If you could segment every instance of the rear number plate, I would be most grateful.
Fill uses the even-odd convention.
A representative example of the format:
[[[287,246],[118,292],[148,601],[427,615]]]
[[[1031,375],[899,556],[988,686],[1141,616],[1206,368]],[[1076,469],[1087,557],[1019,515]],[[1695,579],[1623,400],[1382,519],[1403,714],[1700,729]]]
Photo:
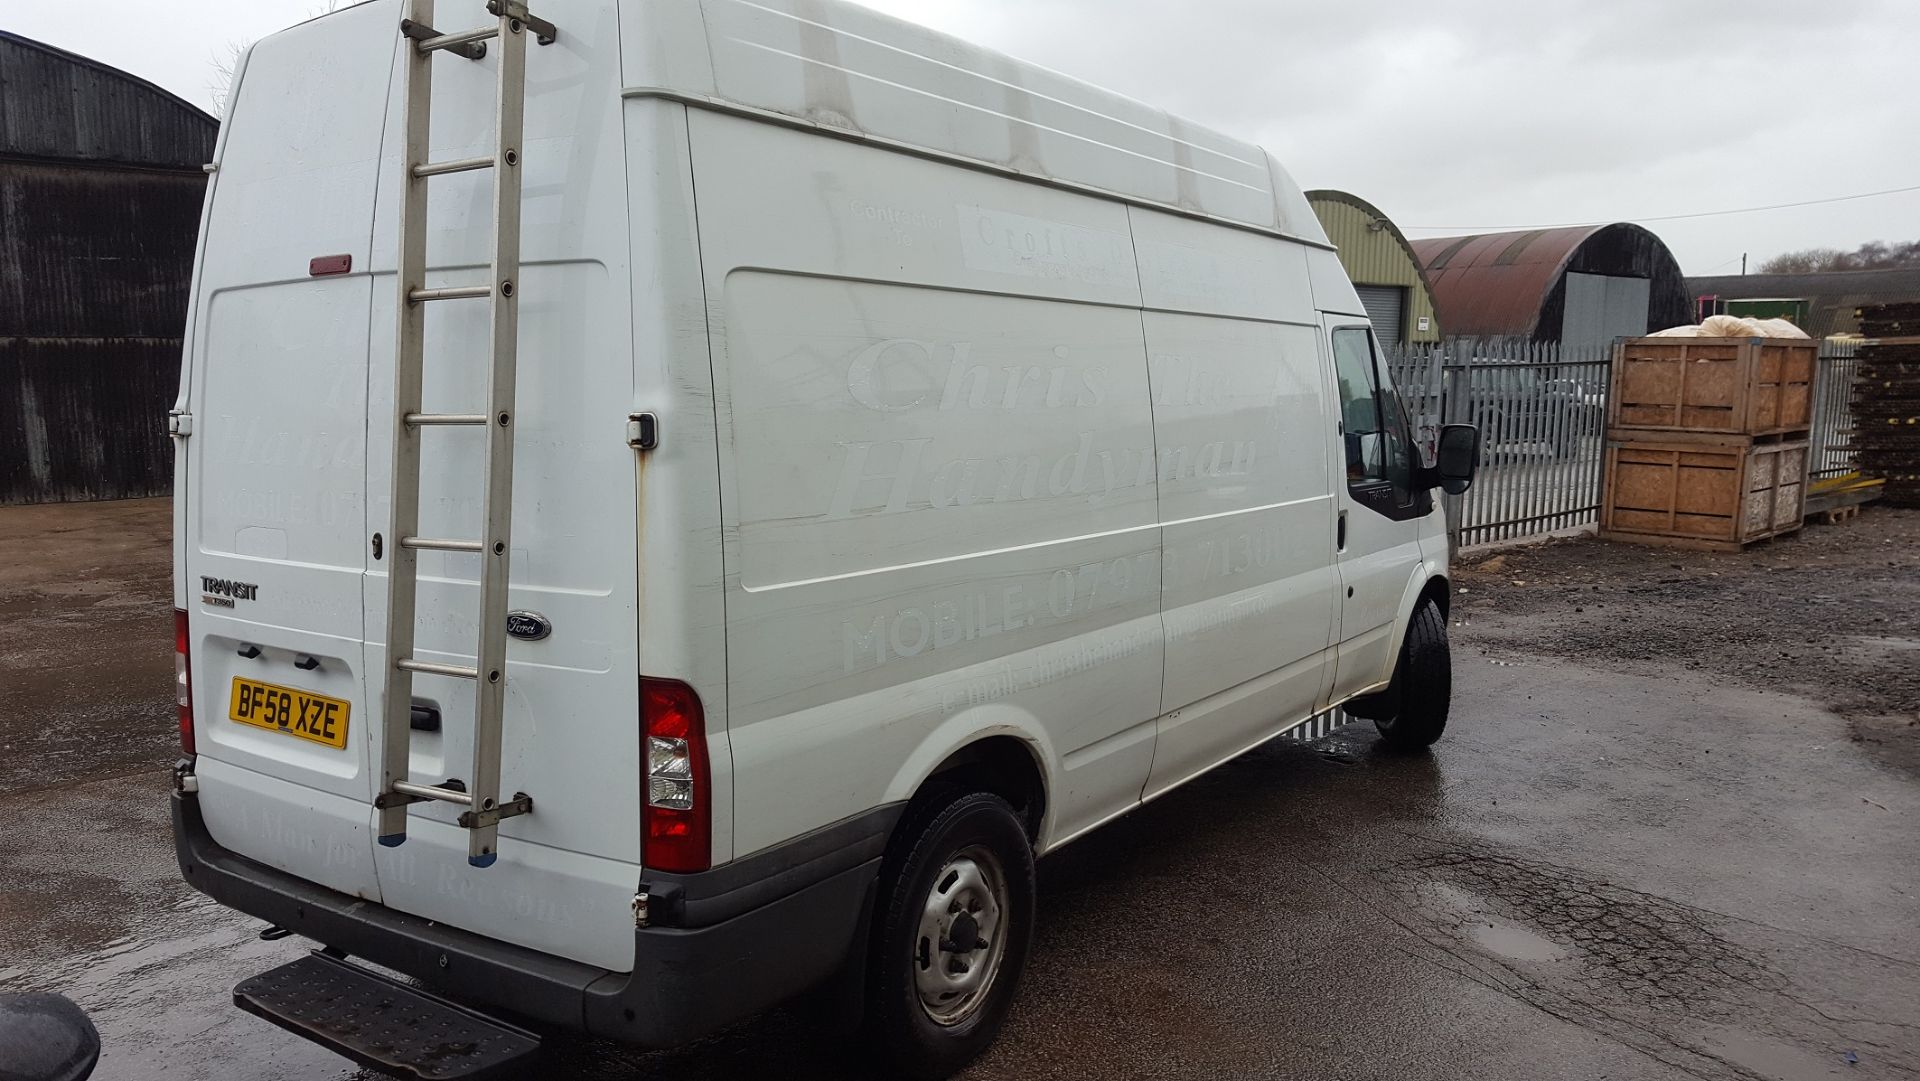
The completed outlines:
[[[241,678],[234,678],[228,716],[234,721],[260,728],[284,732],[309,741],[340,749],[346,744],[350,706],[349,702],[303,691]]]

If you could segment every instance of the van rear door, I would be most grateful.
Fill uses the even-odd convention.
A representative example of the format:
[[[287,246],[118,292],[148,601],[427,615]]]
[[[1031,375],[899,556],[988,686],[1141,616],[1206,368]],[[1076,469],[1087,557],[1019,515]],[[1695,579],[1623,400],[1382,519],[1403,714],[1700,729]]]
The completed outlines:
[[[523,185],[510,609],[538,615],[549,635],[508,645],[501,765],[502,791],[530,794],[534,812],[502,823],[496,864],[472,868],[453,804],[413,804],[403,845],[377,846],[374,835],[388,657],[384,646],[390,528],[398,206],[403,133],[398,0],[376,0],[301,25],[256,44],[238,90],[210,211],[189,403],[205,420],[190,438],[185,577],[207,593],[190,605],[202,807],[214,838],[236,852],[326,886],[468,931],[615,970],[632,966],[632,903],[640,878],[636,462],[624,436],[634,401],[625,155],[612,5],[604,0],[554,0],[542,12],[562,29],[555,44],[529,48]],[[493,235],[490,170],[432,177],[427,213],[427,286],[486,283]],[[429,412],[473,413],[487,409],[488,300],[434,302],[425,314],[424,403]],[[485,453],[479,428],[423,429],[420,534],[453,538],[480,537]],[[471,666],[478,642],[479,555],[432,551],[419,554],[416,657]],[[442,52],[434,57],[430,160],[493,156],[498,54],[473,61]],[[413,683],[422,722],[410,734],[412,780],[436,785],[467,776],[472,759],[474,688],[464,680],[421,674]],[[488,22],[481,0],[448,0],[435,19],[458,30]],[[291,734],[305,709],[317,710],[325,739]],[[270,707],[265,727],[238,719],[262,703]]]
[[[201,804],[212,837],[243,855],[336,890],[377,901],[380,895],[371,853],[369,721],[377,708],[363,675],[363,586],[368,548],[366,461],[368,334],[373,283],[368,275],[369,237],[393,50],[387,46],[394,6],[374,3],[258,41],[237,77],[205,225],[188,380],[193,432],[180,446],[189,459],[181,525]]]
[[[502,793],[528,793],[533,811],[501,822],[496,863],[470,867],[459,805],[412,804],[404,844],[373,847],[383,905],[482,935],[614,970],[631,968],[634,944],[633,900],[640,881],[636,458],[626,441],[626,420],[635,403],[626,162],[613,6],[603,0],[548,0],[538,11],[560,28],[553,45],[528,45],[521,223],[522,257],[515,290],[519,319],[508,608],[550,632],[538,640],[508,639],[500,764]],[[391,517],[396,284],[404,78],[396,74],[387,105],[382,166],[371,224],[373,270],[366,477],[368,530],[387,530]],[[459,299],[429,303],[424,313],[423,407],[430,412],[475,413],[488,411],[489,300]],[[427,185],[427,287],[486,284],[493,237],[493,171],[432,176]],[[486,432],[477,427],[422,428],[419,533],[436,538],[471,539],[482,536]],[[478,552],[420,551],[413,655],[424,661],[476,665],[481,566]],[[475,61],[440,52],[433,60],[429,161],[494,156],[498,49]],[[433,785],[471,776],[475,686],[466,679],[421,673],[413,678],[414,703],[438,711],[438,727],[410,732],[412,781]],[[386,689],[387,559],[368,563],[366,672],[378,692]],[[489,22],[481,0],[441,0],[435,25],[455,32]],[[399,55],[398,7],[389,7],[393,20],[370,36]],[[376,777],[384,716],[369,715],[366,726]]]

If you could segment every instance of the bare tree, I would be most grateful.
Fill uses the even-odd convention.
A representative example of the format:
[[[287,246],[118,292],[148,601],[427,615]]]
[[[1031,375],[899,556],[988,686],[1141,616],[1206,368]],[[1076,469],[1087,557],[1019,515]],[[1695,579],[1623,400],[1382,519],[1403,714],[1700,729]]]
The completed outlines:
[[[225,119],[233,84],[241,59],[252,42],[228,40],[224,50],[208,57],[213,73],[208,85],[208,90],[215,115]],[[324,4],[309,10],[309,18],[329,14],[343,7],[352,6],[361,0],[327,0]]]
[[[1903,242],[1871,241],[1850,252],[1829,248],[1814,248],[1782,253],[1760,263],[1759,273],[1813,273],[1837,271],[1920,267],[1920,240]]]
[[[207,87],[214,114],[222,119],[226,117],[228,103],[240,61],[250,43],[230,40],[226,44],[224,52],[210,55],[209,61],[213,71]]]

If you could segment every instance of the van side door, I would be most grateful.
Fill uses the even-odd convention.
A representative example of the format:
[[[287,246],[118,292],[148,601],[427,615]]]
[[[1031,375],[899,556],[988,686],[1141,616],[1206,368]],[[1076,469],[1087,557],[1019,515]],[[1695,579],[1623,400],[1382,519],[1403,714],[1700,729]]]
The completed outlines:
[[[1420,463],[1408,421],[1369,325],[1351,316],[1328,316],[1326,322],[1334,372],[1337,415],[1332,419],[1341,445],[1336,452],[1344,467],[1344,479],[1338,486],[1335,544],[1341,579],[1341,617],[1332,696],[1334,703],[1384,683],[1391,677],[1399,645],[1397,629],[1404,602],[1419,585],[1413,580],[1422,565],[1419,521],[1434,511],[1431,493],[1415,486]]]

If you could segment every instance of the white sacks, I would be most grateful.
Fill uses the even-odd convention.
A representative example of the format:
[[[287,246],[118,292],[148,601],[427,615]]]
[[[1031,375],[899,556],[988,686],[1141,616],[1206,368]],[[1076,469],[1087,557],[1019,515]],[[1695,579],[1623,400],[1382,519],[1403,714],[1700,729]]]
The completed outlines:
[[[1757,319],[1722,314],[1710,316],[1702,324],[1678,326],[1655,332],[1651,336],[1680,337],[1749,337],[1806,339],[1810,336],[1787,319]]]

